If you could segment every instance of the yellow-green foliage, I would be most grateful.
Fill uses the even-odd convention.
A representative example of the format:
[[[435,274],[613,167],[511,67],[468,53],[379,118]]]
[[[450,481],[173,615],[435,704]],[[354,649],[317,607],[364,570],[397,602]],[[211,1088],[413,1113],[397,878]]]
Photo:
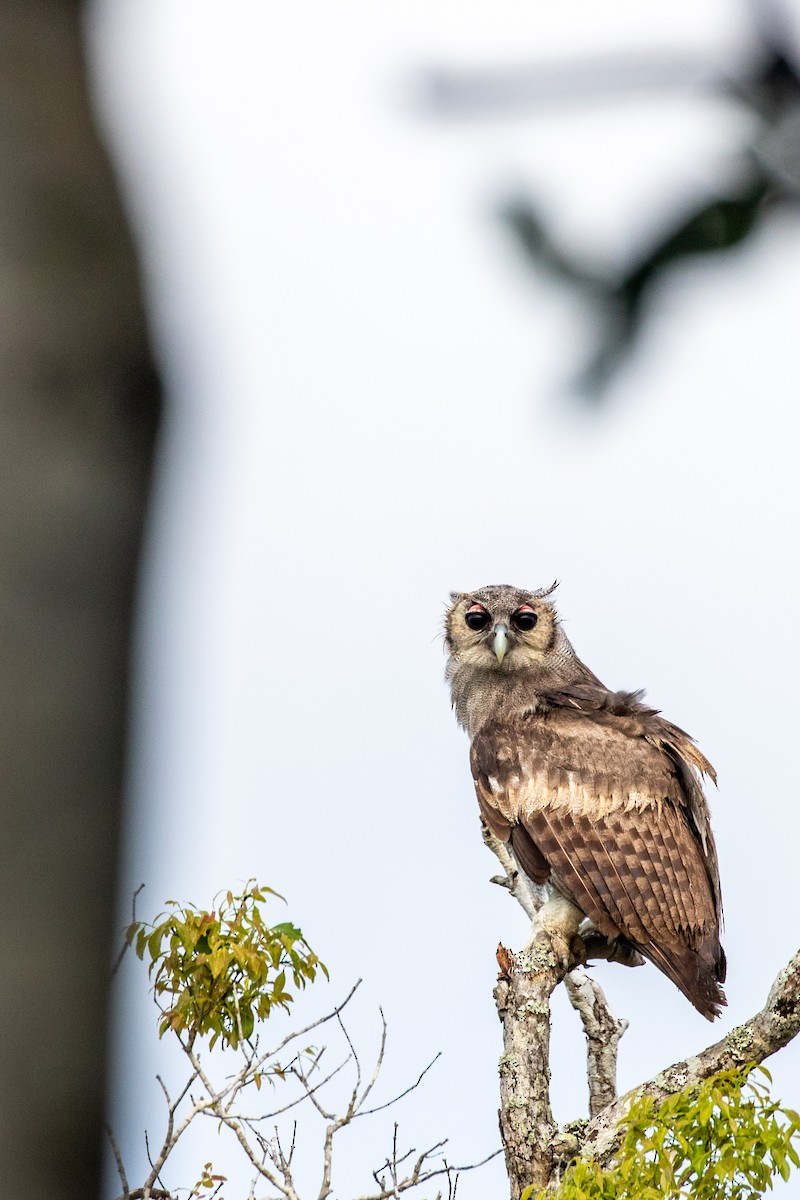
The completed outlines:
[[[624,1122],[625,1134],[616,1163],[605,1171],[591,1161],[578,1160],[567,1171],[552,1200],[756,1200],[771,1188],[775,1175],[787,1180],[791,1165],[800,1165],[796,1144],[800,1133],[800,1116],[770,1099],[767,1083],[753,1077],[758,1074],[772,1081],[765,1068],[753,1065],[720,1073],[694,1088],[671,1096],[658,1105],[647,1095],[634,1102]],[[526,1189],[520,1200],[532,1200],[534,1189]],[[536,1200],[543,1200],[545,1192],[538,1192]]]
[[[260,907],[269,896],[281,898],[273,890],[250,880],[240,896],[229,892],[215,899],[215,910],[208,912],[168,902],[168,912],[161,914],[152,925],[136,921],[127,929],[127,942],[134,945],[139,958],[150,957],[149,971],[161,1010],[160,1035],[170,1030],[188,1037],[190,1045],[198,1035],[210,1034],[212,1047],[218,1039],[234,1048],[253,1033],[256,1020],[266,1018],[276,1005],[288,1010],[294,996],[286,989],[288,974],[296,987],[305,987],[321,970],[327,978],[327,970],[311,950],[299,929],[287,922],[269,926],[263,920]]]

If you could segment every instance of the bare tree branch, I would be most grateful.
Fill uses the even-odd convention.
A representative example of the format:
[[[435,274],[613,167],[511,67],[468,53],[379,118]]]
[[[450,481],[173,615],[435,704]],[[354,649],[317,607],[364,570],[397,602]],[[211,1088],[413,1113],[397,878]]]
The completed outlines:
[[[575,969],[566,976],[565,983],[572,1005],[580,1015],[587,1041],[587,1074],[589,1089],[589,1117],[595,1117],[616,1100],[617,1054],[620,1039],[629,1026],[628,1021],[614,1017],[604,993],[597,982],[580,969]]]
[[[111,1126],[105,1123],[105,1130],[109,1139],[113,1154],[117,1170],[123,1190],[122,1200],[131,1200],[129,1187],[120,1150]]]
[[[554,953],[549,935],[542,930],[527,949],[516,955],[503,952],[504,970],[494,992],[499,1016],[503,1025],[503,1053],[500,1059],[500,1126],[512,1196],[517,1196],[528,1186],[545,1187],[552,1176],[553,1143],[557,1130],[551,1111],[549,1092],[550,996],[564,974],[564,966]]]
[[[231,1088],[236,1087],[240,1090],[247,1084],[245,1067],[223,1089],[215,1089],[191,1046],[181,1041],[181,1045],[207,1092],[207,1099],[196,1103],[183,1122],[175,1137],[175,1142],[191,1121],[201,1113],[210,1112],[231,1130],[256,1171],[289,1200],[299,1200],[292,1181],[285,1178],[283,1183],[266,1165],[265,1158],[260,1161],[244,1133],[241,1119],[235,1117],[223,1106],[222,1101],[230,1092]],[[292,1036],[301,1036],[307,1029],[283,1039],[281,1046],[292,1040]],[[280,1171],[275,1158],[270,1148],[270,1156]],[[330,1018],[331,1014],[314,1025]],[[263,1064],[263,1057],[259,1061],[259,1066]],[[353,995],[352,990],[347,999]]]
[[[505,872],[504,876],[492,877],[491,882],[508,889],[532,921],[546,899],[546,890],[530,881],[519,869],[508,845],[493,835],[487,826],[481,819],[481,831],[484,842],[500,862]]]

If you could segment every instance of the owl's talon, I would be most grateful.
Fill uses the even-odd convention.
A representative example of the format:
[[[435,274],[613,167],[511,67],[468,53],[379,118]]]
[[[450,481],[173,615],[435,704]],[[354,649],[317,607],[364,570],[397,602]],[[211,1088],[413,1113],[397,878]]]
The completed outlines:
[[[586,965],[591,960],[602,960],[630,967],[636,967],[644,965],[645,959],[624,937],[608,938],[595,929],[590,927],[577,935],[577,939],[582,945],[582,959],[578,965]]]
[[[587,965],[587,947],[585,939],[580,933],[576,933],[570,943],[570,957],[573,962],[573,966],[583,966]]]

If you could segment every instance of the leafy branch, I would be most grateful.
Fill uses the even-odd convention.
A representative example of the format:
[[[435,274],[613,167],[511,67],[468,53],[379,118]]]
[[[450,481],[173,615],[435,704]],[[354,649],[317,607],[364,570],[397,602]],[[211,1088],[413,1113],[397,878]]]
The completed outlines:
[[[800,1166],[796,1143],[800,1140],[800,1115],[770,1099],[768,1088],[759,1075],[769,1083],[772,1079],[765,1067],[753,1065],[718,1073],[700,1084],[675,1093],[659,1103],[645,1093],[636,1097],[621,1126],[624,1136],[614,1163],[604,1170],[595,1160],[578,1159],[567,1171],[557,1191],[558,1200],[751,1200],[769,1190],[776,1175],[788,1181],[791,1165]],[[521,1200],[535,1196],[533,1187],[524,1191]],[[545,1191],[540,1191],[537,1200],[545,1199]]]
[[[211,1048],[221,1037],[223,1044],[236,1050],[241,1040],[251,1038],[257,1020],[265,1020],[277,1005],[288,1012],[294,996],[286,990],[288,971],[297,989],[315,981],[319,970],[328,978],[328,970],[315,955],[298,928],[288,922],[269,926],[263,919],[260,906],[269,895],[282,899],[277,893],[250,880],[240,896],[228,891],[211,912],[199,911],[168,901],[168,912],[160,915],[153,924],[134,920],[126,931],[126,943],[134,946],[139,959],[150,956],[149,972],[162,1015],[159,1034],[188,1032],[191,1045],[197,1036],[211,1033]]]

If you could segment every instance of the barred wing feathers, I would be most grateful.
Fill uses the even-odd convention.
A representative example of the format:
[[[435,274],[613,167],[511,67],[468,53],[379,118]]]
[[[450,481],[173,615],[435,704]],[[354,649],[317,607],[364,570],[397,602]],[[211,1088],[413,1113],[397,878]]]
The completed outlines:
[[[658,966],[708,1019],[715,1017],[724,1003],[725,957],[718,940],[721,906],[717,861],[704,796],[695,770],[712,770],[688,736],[639,703],[638,697],[586,686],[546,698],[550,707],[484,726],[473,740],[471,760],[478,799],[484,819],[497,837],[510,842],[523,869],[540,884],[549,878],[607,937],[623,937]]]

